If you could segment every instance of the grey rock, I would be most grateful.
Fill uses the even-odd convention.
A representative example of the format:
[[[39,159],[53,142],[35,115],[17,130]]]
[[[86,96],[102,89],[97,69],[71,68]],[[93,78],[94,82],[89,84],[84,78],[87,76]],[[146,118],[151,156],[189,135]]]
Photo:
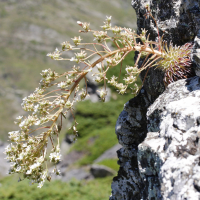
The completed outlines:
[[[79,168],[77,169],[73,169],[66,172],[62,179],[62,181],[64,181],[68,182],[73,179],[80,180],[93,179],[93,176],[87,171],[83,168]]]
[[[65,182],[69,182],[73,179],[78,180],[90,180],[94,178],[87,168],[83,167],[74,169],[68,169],[64,168],[66,169],[59,168],[59,166],[57,167],[60,171],[60,175],[58,175],[52,174],[52,180],[60,180]],[[53,171],[54,167],[53,168],[49,171]]]
[[[144,15],[147,13],[145,6],[149,5],[152,14],[156,21],[159,30],[159,34],[163,39],[169,43],[171,42],[175,45],[181,46],[188,42],[194,42],[195,37],[199,31],[200,20],[199,15],[199,4],[197,0],[184,0],[186,1],[178,0],[165,0],[161,1],[153,0],[132,0],[132,5],[135,10],[137,14],[137,33],[141,35],[141,29],[144,28],[148,30],[148,34],[150,34],[150,40],[158,41],[158,32],[154,20],[150,17],[146,19]],[[150,69],[144,82],[144,87],[147,92],[150,96],[151,100],[153,101],[164,91],[165,87],[162,80],[163,80],[164,72],[158,69],[154,70],[154,68]],[[194,51],[192,55],[194,61],[195,60],[196,50],[199,47],[194,47]],[[146,73],[144,70],[141,74],[141,79],[143,80]],[[194,62],[194,66],[197,72],[198,71],[197,66]],[[143,60],[141,60],[139,64],[142,64]],[[190,76],[194,76],[193,74]],[[197,61],[198,64],[198,58]]]
[[[111,176],[115,175],[116,172],[110,168],[103,165],[93,164],[91,167],[90,171],[92,175],[96,178],[101,177]]]
[[[125,145],[118,152],[120,169],[118,172],[118,176],[113,179],[111,200],[125,199],[129,200],[136,199],[153,199],[158,200],[162,199],[183,200],[187,199],[196,200],[200,200],[200,168],[199,164],[200,158],[200,146],[199,142],[200,132],[200,105],[199,101],[200,97],[200,78],[196,76],[192,78],[178,81],[169,85],[164,93],[158,97],[152,105],[148,107],[146,126],[142,132],[138,132],[138,141],[134,138],[130,138],[129,147],[127,144],[127,138]],[[129,133],[127,130],[127,120],[131,121],[133,120],[122,113],[121,123],[117,125],[121,127],[121,133],[124,127],[124,134]],[[138,142],[144,132],[148,133],[143,142]],[[129,127],[133,128],[132,121]],[[137,95],[132,101],[138,99]],[[128,103],[131,111],[130,101]],[[133,119],[137,118],[132,114]],[[132,132],[133,136],[137,132]],[[128,108],[126,103],[125,110]]]
[[[117,150],[119,150],[122,146],[120,144],[116,144],[116,145],[106,151],[99,157],[95,160],[94,159],[94,163],[97,163],[103,160],[108,159],[112,159],[117,158]]]
[[[149,108],[147,113],[148,123],[148,134],[144,141],[138,146],[138,161],[140,174],[145,184],[146,191],[151,191],[148,195],[148,199],[154,198],[157,199],[174,199],[178,200],[187,199],[196,200],[200,199],[200,193],[199,189],[200,179],[200,168],[199,164],[200,154],[199,133],[200,105],[199,101],[200,97],[200,78],[198,77],[188,79],[179,81],[169,85],[167,89]],[[152,180],[149,180],[150,178],[156,180],[156,184],[152,185]]]
[[[8,144],[1,141],[0,142],[0,164],[1,162],[0,167],[0,177],[4,177],[7,176],[8,173],[10,168],[10,163],[4,158],[6,158],[6,154],[4,154],[5,150],[5,149]]]

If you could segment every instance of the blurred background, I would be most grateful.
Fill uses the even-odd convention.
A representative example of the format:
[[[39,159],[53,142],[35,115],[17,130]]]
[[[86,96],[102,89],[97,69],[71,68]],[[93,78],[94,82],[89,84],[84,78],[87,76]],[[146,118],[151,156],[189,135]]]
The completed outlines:
[[[78,139],[75,144],[71,143],[67,127],[70,123],[70,119],[63,122],[65,125],[61,135],[62,144],[61,147],[63,157],[61,162],[58,166],[62,173],[59,178],[53,177],[51,182],[44,185],[42,189],[38,189],[37,186],[30,186],[28,181],[17,182],[19,176],[11,176],[6,175],[9,166],[5,159],[4,149],[7,144],[8,134],[9,131],[18,130],[18,127],[13,123],[16,117],[24,114],[21,106],[22,98],[33,92],[35,88],[39,86],[40,74],[42,70],[50,68],[59,73],[63,72],[72,67],[71,62],[61,61],[55,61],[46,56],[47,53],[54,51],[56,47],[60,50],[62,41],[70,41],[75,36],[81,36],[86,41],[93,41],[92,34],[83,34],[78,33],[79,27],[76,21],[89,22],[92,29],[100,30],[105,20],[106,16],[112,16],[112,25],[132,28],[136,30],[136,17],[134,9],[131,6],[131,0],[40,0],[0,0],[0,96],[0,187],[0,199],[9,199],[22,200],[27,199],[40,200],[63,199],[72,200],[98,200],[108,199],[111,192],[111,184],[113,176],[115,176],[119,167],[117,164],[116,150],[120,148],[115,133],[115,124],[119,114],[123,109],[123,105],[134,96],[130,92],[122,96],[118,95],[114,88],[110,87],[108,100],[104,103],[100,102],[96,93],[98,86],[91,83],[91,94],[92,100],[87,100],[76,105],[75,110],[76,119],[79,123],[78,127],[79,135]],[[123,62],[123,66],[130,65],[134,65],[133,61],[134,53],[128,55],[126,60]],[[119,68],[114,68],[107,76],[119,75]],[[126,72],[122,71],[121,78]]]

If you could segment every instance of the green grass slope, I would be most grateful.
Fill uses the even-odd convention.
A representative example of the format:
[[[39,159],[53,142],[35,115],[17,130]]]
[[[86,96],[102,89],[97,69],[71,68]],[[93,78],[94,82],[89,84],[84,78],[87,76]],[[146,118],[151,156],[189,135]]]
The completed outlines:
[[[0,200],[28,200],[26,199],[34,200],[108,200],[111,193],[111,181],[112,177],[103,178],[101,179],[97,179],[90,181],[79,181],[73,180],[68,183],[66,183],[59,181],[53,181],[44,185],[41,189],[34,185],[30,186],[28,181],[24,181],[17,183],[17,184],[13,182],[12,177],[8,177],[1,181],[0,182],[1,185],[0,190]]]

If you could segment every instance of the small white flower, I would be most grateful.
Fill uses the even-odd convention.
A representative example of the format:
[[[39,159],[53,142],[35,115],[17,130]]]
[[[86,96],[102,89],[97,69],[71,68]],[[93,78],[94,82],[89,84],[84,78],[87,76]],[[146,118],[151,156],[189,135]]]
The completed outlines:
[[[21,170],[21,166],[18,166],[16,169],[17,172]]]
[[[20,153],[18,159],[18,160],[22,160],[24,156],[24,153]]]
[[[19,134],[19,131],[12,131],[7,134],[11,135],[9,136]]]
[[[71,108],[73,104],[68,100],[65,105],[65,108],[69,109],[70,108]]]
[[[59,170],[58,169],[55,173],[55,174],[60,176],[61,175],[61,171]]]
[[[86,52],[81,50],[81,52],[77,53],[75,53],[76,57],[76,60],[83,59],[87,56],[87,53]]]
[[[106,16],[106,21],[110,22],[112,17],[113,16],[108,16],[110,17]]]
[[[41,182],[40,181],[37,187],[39,188],[43,188],[42,187],[44,183],[44,181]]]
[[[19,116],[15,119],[21,120],[23,117],[24,116]]]
[[[61,82],[56,86],[61,88],[62,88],[62,89],[66,87],[66,83],[62,81],[63,82]]]
[[[39,104],[38,104],[34,106],[34,110],[33,114],[37,113],[38,112]]]
[[[71,61],[75,61],[78,60],[74,57],[73,57],[69,60]]]
[[[102,72],[102,67],[101,63],[98,63],[96,66],[99,72]]]
[[[35,122],[35,125],[40,125],[41,123],[41,121],[39,120]]]
[[[48,53],[46,56],[53,58],[53,54],[52,53]]]
[[[21,128],[25,125],[26,121],[24,121],[26,120],[22,121],[19,125],[20,129]]]
[[[54,152],[55,153],[51,153],[49,157],[51,162],[53,162],[58,163],[56,162],[61,161],[61,155],[58,151],[58,153]]]
[[[79,37],[81,36],[77,37],[71,38],[76,46],[79,45],[82,39]]]
[[[44,182],[47,176],[47,171],[43,171],[42,176],[41,174],[41,178]]]
[[[112,28],[113,33],[115,34],[119,34],[121,32],[122,28],[120,27],[115,26],[115,27]]]
[[[27,171],[26,174],[31,174],[32,173],[32,169],[31,169]]]
[[[103,89],[100,90],[102,91],[98,91],[100,94],[100,98],[103,100],[101,101],[105,101],[105,98],[107,94],[107,93],[108,92]]]
[[[62,99],[55,101],[55,105],[62,105],[66,102]]]
[[[48,69],[44,69],[46,70],[42,70],[42,73],[46,74],[48,71]]]
[[[81,21],[77,21],[78,26],[79,25],[82,25],[82,22]]]
[[[44,157],[43,156],[39,156],[41,157],[37,158],[37,162],[42,163],[44,161]]]
[[[27,147],[27,143],[24,143],[22,146],[23,148]]]
[[[29,152],[31,149],[32,148],[31,145],[28,145],[26,149],[26,152]],[[31,139],[33,138],[29,139],[29,143],[33,143],[33,139]]]
[[[54,52],[55,53],[49,53],[46,55],[53,59],[58,60],[59,59],[61,54],[59,50],[56,48]],[[41,71],[44,72],[44,71],[45,70]]]
[[[11,162],[10,165],[12,167],[13,167],[18,163],[14,162]]]
[[[60,153],[56,153],[55,160],[57,161],[61,161],[61,154]]]
[[[11,148],[10,143],[5,149],[5,153],[7,153],[11,152]]]

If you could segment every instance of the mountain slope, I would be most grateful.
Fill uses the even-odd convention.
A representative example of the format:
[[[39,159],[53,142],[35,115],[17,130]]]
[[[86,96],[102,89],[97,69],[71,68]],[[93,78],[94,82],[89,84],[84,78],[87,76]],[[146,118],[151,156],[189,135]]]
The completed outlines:
[[[122,26],[130,26],[131,28],[135,28],[135,14],[130,4],[130,0],[103,0],[99,1],[95,0],[66,0],[42,0],[38,1],[26,0],[0,0],[0,41],[1,45],[0,54],[0,77],[1,81],[0,88],[0,138],[5,140],[8,131],[17,129],[13,123],[14,118],[20,114],[22,114],[20,107],[21,99],[36,88],[40,79],[40,72],[44,69],[50,68],[54,69],[58,72],[62,72],[70,67],[70,63],[54,61],[47,57],[46,54],[53,51],[56,47],[60,48],[60,44],[64,41],[70,41],[73,36],[78,36],[79,25],[75,22],[79,20],[84,22],[86,21],[91,23],[91,28],[98,28],[102,25],[106,15],[108,16],[112,15],[113,23]],[[85,37],[87,41],[92,36],[86,33]]]

